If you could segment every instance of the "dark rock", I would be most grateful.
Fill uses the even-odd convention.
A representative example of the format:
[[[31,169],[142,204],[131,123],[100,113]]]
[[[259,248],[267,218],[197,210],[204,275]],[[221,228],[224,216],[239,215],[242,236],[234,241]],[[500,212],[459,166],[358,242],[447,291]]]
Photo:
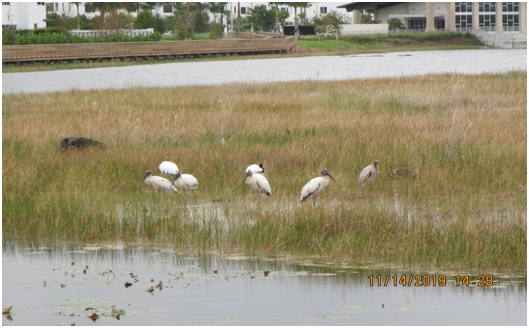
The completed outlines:
[[[92,146],[104,149],[107,147],[104,143],[88,138],[76,136],[66,137],[62,138],[59,149],[60,148],[61,151],[65,151],[71,149],[82,149],[87,148]]]

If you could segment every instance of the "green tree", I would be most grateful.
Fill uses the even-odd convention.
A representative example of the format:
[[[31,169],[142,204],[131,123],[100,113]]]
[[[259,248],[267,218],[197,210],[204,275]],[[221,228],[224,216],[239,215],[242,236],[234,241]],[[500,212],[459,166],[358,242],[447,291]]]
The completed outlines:
[[[20,38],[15,29],[9,28],[4,28],[2,31],[2,45],[18,45],[19,43],[19,38]]]
[[[85,14],[81,15],[80,15],[79,19],[80,25],[80,29],[83,30],[90,30],[91,28],[91,21],[92,19]]]
[[[361,14],[361,24],[380,24],[381,22],[380,20],[376,20],[374,19],[372,14],[367,12]]]
[[[193,33],[194,33],[192,24],[191,15],[191,9],[195,7],[195,4],[178,2],[174,2],[176,3],[172,3],[175,9],[175,13],[173,17],[172,32],[178,39],[187,41],[192,39]]]
[[[157,27],[157,23],[156,18],[153,14],[151,10],[147,8],[145,8],[139,13],[138,13],[137,17],[133,24],[136,29],[156,28]]]
[[[313,25],[318,36],[321,42],[321,37],[327,34],[335,34],[336,38],[336,41],[338,41],[338,37],[343,26],[343,24],[351,23],[352,20],[351,17],[345,14],[339,13],[336,11],[332,11],[326,14],[314,17],[312,25]]]
[[[280,25],[281,19],[282,17],[283,19],[283,24],[281,24],[282,25],[284,25],[284,22],[289,15],[288,11],[283,11],[279,10],[279,6],[282,5],[289,4],[285,2],[269,2],[269,7],[274,8],[275,16],[275,21],[273,33],[279,34],[280,32]],[[286,18],[285,16],[286,13]]]
[[[167,31],[167,19],[161,15],[157,13],[155,16],[156,22],[156,26],[155,30],[163,34],[164,33]]]
[[[125,3],[115,2],[87,2],[86,5],[88,10],[91,11],[99,11],[100,13],[99,17],[100,21],[99,24],[100,28],[105,28],[105,16],[108,11],[114,11],[120,8],[123,8],[124,4]]]
[[[268,10],[266,5],[259,5],[251,9],[247,17],[249,18],[250,22],[253,26],[255,31],[270,31],[274,28],[274,24],[276,15],[274,10]]]
[[[79,10],[80,2],[70,2],[74,4],[75,4],[76,8],[76,18],[77,26],[77,30],[80,30],[81,29],[80,20]]]
[[[394,31],[398,29],[405,29],[404,24],[397,18],[392,18],[387,21],[388,23],[388,29]]]

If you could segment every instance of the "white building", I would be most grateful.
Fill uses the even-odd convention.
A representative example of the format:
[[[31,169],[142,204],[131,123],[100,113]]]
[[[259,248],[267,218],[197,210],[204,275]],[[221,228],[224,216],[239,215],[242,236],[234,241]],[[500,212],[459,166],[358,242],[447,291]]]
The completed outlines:
[[[45,2],[2,2],[2,28],[27,29],[46,28],[46,7]]]

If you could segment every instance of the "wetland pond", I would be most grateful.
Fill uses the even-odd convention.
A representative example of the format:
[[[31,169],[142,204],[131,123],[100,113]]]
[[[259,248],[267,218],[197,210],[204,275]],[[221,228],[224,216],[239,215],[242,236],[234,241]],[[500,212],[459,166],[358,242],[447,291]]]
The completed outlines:
[[[13,305],[9,315],[3,314],[2,325],[227,325],[232,326],[263,325],[300,326],[318,325],[527,325],[527,285],[525,276],[469,272],[413,271],[374,265],[362,268],[337,266],[317,258],[260,258],[237,256],[226,254],[206,254],[180,253],[171,248],[124,245],[90,245],[80,248],[23,247],[4,243],[2,263],[3,284],[2,289],[3,308]],[[418,276],[429,277],[429,286],[415,286]],[[483,286],[478,286],[477,274],[493,276],[492,280],[483,280]],[[467,274],[470,278],[467,285],[463,279]],[[410,276],[415,278],[408,287]]]

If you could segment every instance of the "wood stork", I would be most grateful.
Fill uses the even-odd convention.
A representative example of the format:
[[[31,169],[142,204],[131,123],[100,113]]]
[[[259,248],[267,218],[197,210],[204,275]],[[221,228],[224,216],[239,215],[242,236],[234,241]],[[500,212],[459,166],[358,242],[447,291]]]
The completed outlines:
[[[159,168],[162,173],[170,175],[175,176],[179,170],[176,164],[172,162],[169,161],[169,156],[166,156],[164,161],[159,165]]]
[[[177,192],[177,188],[168,180],[162,177],[158,176],[154,176],[150,170],[148,170],[142,182],[156,189],[161,191],[172,192]]]
[[[265,172],[265,168],[264,168],[262,163],[258,165],[257,164],[253,164],[249,166],[246,168],[246,172],[251,171],[253,173],[257,173],[264,174]]]
[[[172,183],[176,188],[181,189],[185,192],[187,190],[193,190],[197,188],[198,186],[198,181],[193,175],[187,174],[181,174],[181,172],[177,171],[175,175],[175,177]]]
[[[316,200],[317,196],[329,183],[329,178],[336,182],[330,173],[324,168],[321,171],[322,177],[317,177],[309,181],[302,189],[301,194],[300,201],[303,202],[313,194],[313,206],[316,206]]]
[[[260,173],[256,173],[252,172],[249,168],[246,173],[245,178],[243,181],[243,185],[245,183],[249,185],[254,189],[269,196],[271,195],[271,189],[270,185],[265,176]]]
[[[378,160],[375,160],[373,164],[366,167],[361,171],[358,181],[358,183],[362,184],[369,179],[372,182],[379,171],[379,164]]]

